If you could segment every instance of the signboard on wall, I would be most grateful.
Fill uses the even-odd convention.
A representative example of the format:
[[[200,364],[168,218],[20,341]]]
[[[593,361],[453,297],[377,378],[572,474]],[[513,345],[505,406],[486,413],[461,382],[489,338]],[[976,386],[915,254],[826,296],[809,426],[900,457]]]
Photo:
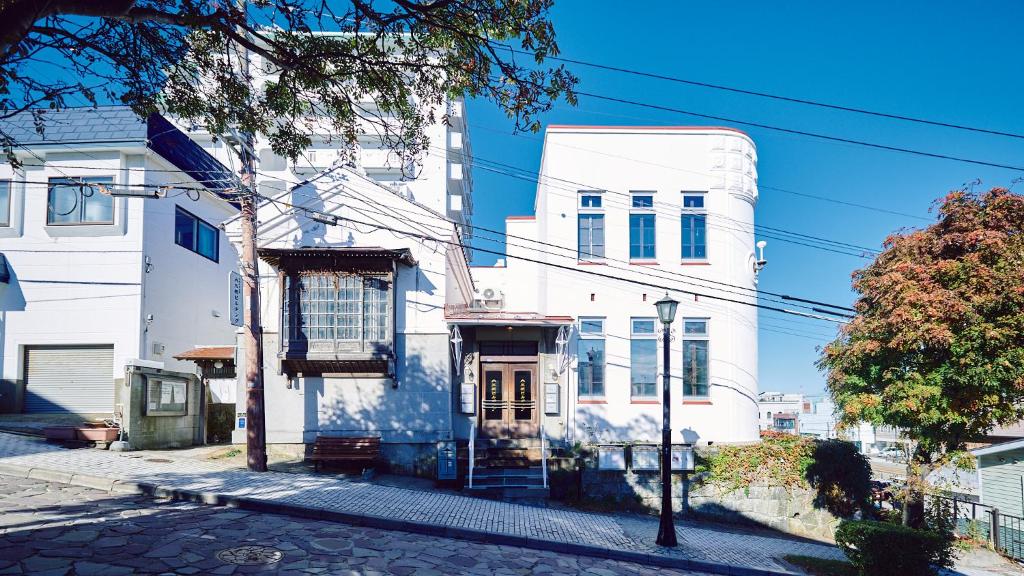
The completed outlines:
[[[242,276],[237,272],[231,271],[229,275],[229,308],[230,322],[232,326],[240,327],[244,324],[243,303],[243,283]]]

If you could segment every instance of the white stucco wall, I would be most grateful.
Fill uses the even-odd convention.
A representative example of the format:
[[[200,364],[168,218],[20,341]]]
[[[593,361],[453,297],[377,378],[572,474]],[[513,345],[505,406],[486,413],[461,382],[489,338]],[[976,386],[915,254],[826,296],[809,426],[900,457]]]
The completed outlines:
[[[568,440],[660,439],[661,404],[633,403],[630,396],[630,318],[657,316],[654,304],[668,289],[680,303],[675,325],[676,339],[671,346],[672,405],[674,441],[711,442],[755,441],[758,437],[757,382],[757,308],[741,304],[754,302],[755,276],[753,270],[754,237],[752,229],[756,189],[756,151],[748,136],[730,129],[551,127],[546,134],[535,220],[508,219],[509,257],[504,279],[507,311],[534,310],[543,314],[606,318],[606,395],[597,402],[584,404],[576,399],[576,361],[571,364],[567,389]],[[681,319],[708,318],[710,338],[710,398],[688,403],[681,394]],[[577,261],[578,191],[603,189],[606,259],[599,264]],[[708,259],[700,265],[681,261],[680,246],[681,191],[706,191]],[[656,210],[656,261],[640,265],[629,262],[629,191],[652,192]],[[551,245],[541,248],[512,236],[532,238]],[[660,344],[658,350],[659,392],[662,367]],[[741,302],[732,304],[706,296],[717,296]],[[528,262],[523,258],[543,261],[545,265]]]
[[[76,144],[78,152],[36,151],[45,164],[32,156],[21,170],[15,171],[7,164],[0,165],[0,179],[16,180],[12,185],[12,226],[0,229],[0,250],[7,258],[12,277],[9,285],[0,284],[0,343],[3,349],[1,370],[4,381],[17,382],[24,378],[24,346],[104,344],[114,345],[113,379],[123,378],[126,360],[138,358],[168,361],[167,367],[192,372],[195,365],[175,362],[169,356],[199,344],[232,341],[232,331],[226,315],[205,322],[191,312],[223,307],[220,301],[227,298],[226,269],[235,267],[235,256],[229,244],[223,242],[221,264],[215,271],[176,256],[173,232],[173,199],[114,198],[114,225],[47,227],[47,182],[50,178],[71,177],[114,176],[114,186],[172,180],[193,189],[201,186],[180,172],[152,174],[146,168],[174,169],[143,147],[95,148]],[[160,319],[151,329],[168,344],[164,357],[153,357],[143,344],[146,312]],[[214,225],[230,214],[205,195],[197,202],[189,202],[191,211],[207,215]],[[150,274],[144,274],[144,259],[149,254],[154,265]],[[223,273],[223,283],[216,280]]]

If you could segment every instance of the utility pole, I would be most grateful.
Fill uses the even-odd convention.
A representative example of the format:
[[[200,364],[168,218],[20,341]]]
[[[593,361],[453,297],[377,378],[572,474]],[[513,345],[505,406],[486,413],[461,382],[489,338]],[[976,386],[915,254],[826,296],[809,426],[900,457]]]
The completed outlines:
[[[239,190],[242,242],[241,266],[244,281],[243,296],[245,304],[243,323],[243,340],[245,355],[247,464],[250,471],[267,472],[262,332],[260,314],[261,308],[257,244],[257,202],[253,148],[253,137],[251,133],[243,133],[239,135],[238,149],[241,162],[242,184],[245,189]],[[238,46],[243,78],[250,82],[249,50],[243,46]],[[240,18],[246,18],[246,0],[239,0]],[[246,34],[244,27],[239,26],[239,33]]]

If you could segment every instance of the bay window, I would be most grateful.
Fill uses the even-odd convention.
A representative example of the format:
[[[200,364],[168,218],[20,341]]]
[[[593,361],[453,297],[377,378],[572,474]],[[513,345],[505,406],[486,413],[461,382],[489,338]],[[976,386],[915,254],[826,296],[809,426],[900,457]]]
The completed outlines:
[[[306,272],[299,274],[290,274],[285,277],[283,327],[286,340],[283,344],[289,353],[318,352],[333,354],[390,354],[391,348],[391,282],[387,277],[343,272]]]

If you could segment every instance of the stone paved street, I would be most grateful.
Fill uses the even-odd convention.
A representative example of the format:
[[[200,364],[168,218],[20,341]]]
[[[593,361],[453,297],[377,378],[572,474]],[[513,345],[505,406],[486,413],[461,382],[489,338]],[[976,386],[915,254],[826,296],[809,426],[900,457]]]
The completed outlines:
[[[505,546],[492,545],[351,526],[179,502],[162,502],[139,496],[114,495],[94,489],[55,484],[39,480],[0,476],[0,574],[66,575],[181,574],[205,574],[222,575],[270,572],[282,575],[341,574],[416,576],[433,576],[457,574],[575,574],[601,576],[650,574],[650,566]],[[279,560],[270,565],[237,565],[218,558],[220,551],[241,546],[268,546],[282,553]],[[698,573],[664,569],[659,574],[698,576]]]
[[[214,462],[189,459],[175,460],[171,451],[155,454],[120,453],[91,449],[68,449],[31,437],[0,433],[0,466],[58,471],[68,477],[74,473],[145,483],[182,490],[204,491],[272,503],[279,503],[449,527],[466,528],[498,534],[596,546],[603,548],[753,568],[788,570],[777,560],[787,553],[842,559],[841,552],[836,547],[800,540],[769,536],[698,523],[678,522],[679,547],[671,550],[654,545],[658,519],[586,513],[568,510],[531,507],[468,497],[446,492],[419,491],[353,481],[326,474],[294,474],[270,472],[258,475]]]

